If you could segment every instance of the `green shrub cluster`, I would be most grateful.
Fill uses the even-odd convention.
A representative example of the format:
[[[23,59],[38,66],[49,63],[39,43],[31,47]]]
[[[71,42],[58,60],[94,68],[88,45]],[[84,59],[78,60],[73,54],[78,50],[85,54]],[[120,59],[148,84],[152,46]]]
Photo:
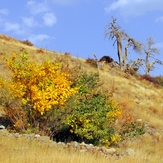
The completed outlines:
[[[145,125],[139,122],[133,121],[131,122],[127,122],[124,124],[123,125],[121,128],[121,133],[123,141],[124,140],[129,137],[130,138],[132,138],[136,136],[145,134]]]
[[[83,74],[80,79],[78,83],[79,88],[80,87],[78,96],[77,94],[74,107],[75,106],[72,113],[68,119],[67,123],[70,127],[70,132],[74,133],[76,135],[80,136],[84,141],[95,144],[102,145],[102,144],[109,145],[113,143],[116,143],[120,141],[120,135],[116,134],[116,131],[115,131],[111,133],[111,129],[113,131],[112,124],[114,124],[115,120],[119,118],[121,115],[121,109],[117,104],[115,101],[110,100],[108,94],[99,89],[100,87],[99,78],[98,74],[90,74],[92,75]]]

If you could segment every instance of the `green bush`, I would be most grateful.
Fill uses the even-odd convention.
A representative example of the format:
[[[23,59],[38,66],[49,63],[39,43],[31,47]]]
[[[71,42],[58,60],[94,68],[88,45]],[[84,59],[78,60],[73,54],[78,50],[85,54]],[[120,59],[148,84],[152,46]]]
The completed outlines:
[[[136,122],[137,121],[133,121],[131,122],[127,122],[124,124],[123,125],[120,132],[121,132],[122,138],[124,140],[129,137],[130,138],[132,138],[139,135],[143,135],[145,132],[145,127],[144,123]]]
[[[72,113],[67,121],[67,125],[71,126],[70,127],[70,132],[73,133],[78,136],[86,142],[88,143],[92,143],[96,145],[104,145],[108,146],[112,144],[117,143],[121,140],[120,135],[116,134],[116,130],[112,128],[112,124],[121,116],[121,111],[120,107],[116,104],[116,102],[111,100],[106,92],[103,92],[103,91],[99,89],[100,83],[98,74],[90,74],[92,75],[83,74],[80,79],[78,85],[80,87],[78,96],[76,94],[76,99],[74,103],[74,108]]]

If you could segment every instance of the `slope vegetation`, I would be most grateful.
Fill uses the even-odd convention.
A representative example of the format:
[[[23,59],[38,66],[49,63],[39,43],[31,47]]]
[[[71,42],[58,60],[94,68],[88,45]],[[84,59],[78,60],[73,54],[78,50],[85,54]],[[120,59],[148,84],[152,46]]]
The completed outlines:
[[[63,60],[71,66],[77,62],[81,65],[82,68],[89,72],[99,72],[101,81],[103,82],[103,89],[109,89],[110,93],[112,94],[112,98],[117,100],[125,109],[126,113],[130,112],[134,118],[145,123],[146,133],[142,136],[132,139],[127,140],[119,146],[124,149],[131,148],[137,153],[137,157],[146,157],[149,162],[160,162],[160,159],[163,154],[163,145],[162,147],[163,139],[163,87],[159,86],[155,86],[154,84],[147,81],[143,80],[122,72],[116,68],[112,68],[108,65],[104,65],[102,69],[98,70],[98,69],[92,67],[86,63],[84,59],[74,57],[66,53],[65,54],[59,53],[45,49],[39,49],[34,46],[30,46],[19,41],[13,38],[7,37],[9,36],[0,35],[0,76],[7,79],[12,75],[7,71],[3,59],[4,55],[10,56],[14,53],[21,53],[25,51],[29,54],[31,60],[39,63],[43,61],[48,58],[53,61],[57,58],[66,58]],[[3,108],[1,108],[1,112],[3,112]]]

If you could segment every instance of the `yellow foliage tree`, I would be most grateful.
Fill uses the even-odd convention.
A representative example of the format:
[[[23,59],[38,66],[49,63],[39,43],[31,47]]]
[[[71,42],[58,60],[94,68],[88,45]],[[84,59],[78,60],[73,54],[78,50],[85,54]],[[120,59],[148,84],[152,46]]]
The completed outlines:
[[[59,63],[55,63],[55,64],[49,61],[43,62],[45,63],[38,64],[29,61],[26,54],[19,55],[13,54],[14,55],[10,58],[5,58],[7,67],[12,71],[12,81],[8,82],[1,80],[1,87],[5,87],[7,82],[7,87],[11,87],[8,89],[14,94],[14,98],[21,98],[24,105],[25,104],[30,104],[33,108],[34,109],[38,111],[42,114],[46,111],[50,110],[54,105],[63,105],[71,96],[77,92],[78,88],[73,88],[71,87],[72,83],[69,79],[69,74],[67,74],[63,72],[61,72],[61,67]]]

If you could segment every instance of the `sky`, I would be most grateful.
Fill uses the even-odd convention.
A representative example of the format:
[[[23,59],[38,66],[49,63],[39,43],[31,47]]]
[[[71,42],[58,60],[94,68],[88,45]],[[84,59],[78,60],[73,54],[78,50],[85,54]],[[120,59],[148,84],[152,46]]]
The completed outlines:
[[[153,46],[159,50],[160,54],[154,56],[163,62],[163,0],[15,0],[7,0],[3,1],[0,1],[0,33],[13,37],[19,40],[28,40],[33,43],[36,47],[64,53],[69,52],[73,56],[86,59],[89,58],[94,58],[94,53],[99,60],[102,56],[109,56],[118,62],[117,49],[116,45],[113,46],[114,40],[110,40],[109,37],[105,38],[105,34],[108,24],[112,21],[112,17],[116,18],[117,22],[126,33],[131,37],[143,44],[147,47],[147,39],[152,36],[155,42]],[[138,58],[145,58],[145,55],[142,51],[142,54],[136,53],[130,48],[129,51],[129,60],[135,60]],[[155,63],[155,69],[150,74],[153,76],[163,75],[163,67]],[[139,73],[143,74],[145,73],[142,69]]]

